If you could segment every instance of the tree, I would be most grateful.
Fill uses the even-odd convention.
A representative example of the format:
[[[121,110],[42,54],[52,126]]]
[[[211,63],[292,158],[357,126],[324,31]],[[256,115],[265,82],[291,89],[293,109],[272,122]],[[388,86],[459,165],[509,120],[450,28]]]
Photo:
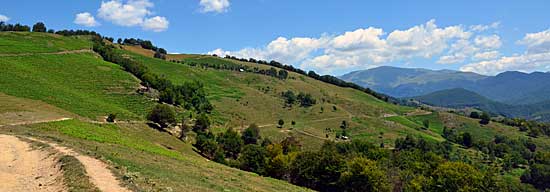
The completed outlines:
[[[462,142],[463,146],[466,146],[464,147],[469,148],[473,146],[473,142],[471,134],[467,132],[466,132],[462,134]]]
[[[293,91],[289,90],[287,91],[282,93],[282,96],[285,100],[286,104],[290,105],[290,106],[294,104],[296,102],[297,98]]]
[[[164,104],[157,104],[151,111],[148,115],[147,119],[154,122],[159,124],[162,127],[166,127],[171,124],[175,124],[176,122],[176,114],[173,108],[168,105]]]
[[[482,190],[483,176],[480,172],[473,167],[467,164],[460,162],[445,162],[437,167],[435,171],[432,174],[432,178],[433,178],[430,191],[478,191]]]
[[[112,122],[110,123],[115,122],[116,118],[116,114],[109,114],[106,120],[108,122]]]
[[[210,124],[210,120],[206,114],[205,113],[201,113],[197,118],[193,127],[193,131],[198,133],[199,132],[204,132],[209,128]]]
[[[219,151],[219,147],[217,141],[216,143],[215,136],[211,133],[209,132],[207,133],[202,132],[197,134],[196,141],[193,145],[194,146],[205,156],[209,159],[213,159],[218,151]]]
[[[268,175],[275,178],[280,179],[286,179],[289,175],[289,171],[288,171],[294,155],[290,154],[289,155],[285,155],[281,153],[272,158],[269,162],[266,170]]]
[[[266,150],[262,147],[258,145],[246,145],[243,149],[238,159],[240,163],[241,169],[248,171],[250,171],[263,175],[266,173],[265,170],[267,162],[266,158],[267,154]]]
[[[244,130],[242,134],[242,138],[244,142],[245,146],[247,144],[257,144],[257,143],[260,138],[260,132],[259,127],[255,124],[250,124],[249,127]]]
[[[530,167],[521,177],[522,182],[531,184],[537,188],[541,190],[542,190],[550,188],[550,165],[542,164],[534,164],[530,166]]]
[[[236,159],[238,156],[244,143],[240,136],[239,136],[238,132],[230,128],[225,131],[227,132],[222,133],[217,137],[217,141],[220,146],[225,152],[225,157]]]
[[[386,173],[377,166],[375,161],[370,160],[362,157],[358,157],[353,159],[347,163],[347,168],[345,172],[343,172],[339,182],[344,187],[343,191],[350,191],[354,192],[365,191],[391,191],[390,183]]]
[[[480,117],[481,121],[480,119],[479,123],[484,125],[489,124],[490,120],[490,116],[487,112],[483,112],[481,116]]]
[[[119,38],[118,37],[117,44],[122,44],[122,40],[123,39]]]
[[[284,122],[284,120],[283,119],[279,119],[278,123],[278,127],[281,128],[283,128]]]
[[[474,111],[470,113],[470,118],[479,119],[480,117],[479,113],[476,111]]]
[[[41,22],[37,22],[39,23],[34,24],[32,28],[32,32],[46,32],[47,30],[45,24]]]

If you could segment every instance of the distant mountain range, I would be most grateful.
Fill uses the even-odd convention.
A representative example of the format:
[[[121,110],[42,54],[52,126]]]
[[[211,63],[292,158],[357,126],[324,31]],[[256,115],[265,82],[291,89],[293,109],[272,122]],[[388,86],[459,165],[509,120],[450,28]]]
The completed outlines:
[[[457,108],[468,107],[473,107],[494,113],[514,117],[522,117],[530,119],[550,120],[550,73],[537,72],[527,73],[513,71],[501,73],[495,76],[486,76],[474,73],[449,70],[433,70],[417,68],[401,68],[385,66],[367,70],[355,71],[344,75],[340,78],[391,96],[402,98],[413,98],[422,102],[437,106]]]

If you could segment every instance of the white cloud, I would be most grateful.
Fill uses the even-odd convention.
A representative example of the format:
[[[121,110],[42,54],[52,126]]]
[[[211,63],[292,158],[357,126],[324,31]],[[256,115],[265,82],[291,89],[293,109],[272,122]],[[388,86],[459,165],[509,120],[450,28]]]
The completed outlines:
[[[4,15],[0,14],[0,22],[6,22],[10,20],[10,18]]]
[[[485,60],[494,59],[498,57],[500,53],[497,51],[489,51],[485,52],[477,53],[473,56],[474,60]]]
[[[494,60],[484,61],[468,64],[460,68],[461,71],[466,71],[475,72],[483,74],[492,75],[505,71],[517,71],[530,72],[538,70],[549,70],[550,62],[550,51],[545,53],[529,54],[525,54],[514,56],[509,57],[505,56]]]
[[[305,69],[313,69],[325,73],[336,71],[370,68],[393,62],[409,62],[414,59],[432,59],[439,56],[437,63],[446,64],[460,63],[469,60],[473,60],[474,55],[481,52],[492,51],[499,48],[502,44],[498,35],[481,36],[473,30],[460,25],[438,27],[433,19],[423,24],[417,25],[407,29],[397,30],[387,33],[382,29],[373,27],[363,28],[334,35],[323,35],[318,38],[310,38],[304,37],[287,39],[283,37],[279,37],[264,47],[256,48],[247,48],[236,51],[230,51],[219,49],[209,52],[221,55],[227,54],[246,58],[250,57],[267,60],[277,60],[284,63],[297,65]],[[490,24],[496,28],[499,24]]]
[[[213,12],[220,13],[226,12],[230,5],[230,4],[229,0],[200,0],[201,12],[205,13],[209,12]]]
[[[493,35],[489,36],[477,36],[474,41],[476,45],[482,48],[489,49],[497,49],[501,47],[502,43],[500,40],[500,37],[497,35]]]
[[[146,30],[150,30],[155,32],[159,32],[164,31],[168,28],[169,24],[169,22],[165,17],[155,16],[155,17],[147,19],[146,18],[143,24],[143,28]]]
[[[488,25],[474,25],[470,26],[470,30],[474,31],[479,32],[485,31],[491,29],[496,29],[500,26],[500,22],[494,22]]]
[[[499,72],[515,70],[527,72],[538,71],[546,71],[550,70],[550,29],[548,30],[536,33],[527,33],[522,40],[518,41],[518,44],[526,45],[527,49],[526,53],[509,56],[504,56],[499,58],[493,57],[496,59],[471,63],[463,66],[459,70],[466,71],[471,71],[491,75]],[[487,53],[487,56],[492,56],[499,53]],[[483,53],[480,53],[480,58]]]
[[[88,27],[92,27],[99,26],[100,24],[100,23],[96,21],[94,17],[89,13],[88,12],[84,12],[82,13],[78,13],[75,18],[74,22],[75,24],[82,25]]]
[[[100,7],[98,10],[98,17],[105,20],[109,21],[117,25],[129,27],[137,26],[141,26],[143,29],[157,32],[164,31],[168,28],[169,22],[165,17],[158,16],[148,17],[154,14],[150,9],[154,7],[154,4],[148,0],[129,0],[125,2],[121,0],[110,0],[112,1],[102,2]]]
[[[527,46],[527,52],[530,53],[537,53],[550,52],[550,29],[541,32],[535,33],[530,33],[526,34],[524,38],[517,43],[525,45]]]

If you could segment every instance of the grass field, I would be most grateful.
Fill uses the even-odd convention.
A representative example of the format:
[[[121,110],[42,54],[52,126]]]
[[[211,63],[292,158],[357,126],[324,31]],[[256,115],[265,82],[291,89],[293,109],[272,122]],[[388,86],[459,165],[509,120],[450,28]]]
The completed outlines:
[[[101,158],[110,162],[115,168],[114,172],[132,188],[141,191],[299,191],[306,190],[281,181],[266,178],[209,161],[195,153],[190,143],[185,143],[164,132],[160,132],[140,123],[96,124],[89,120],[100,120],[110,113],[116,113],[120,119],[143,120],[146,113],[155,103],[149,99],[136,93],[140,81],[123,70],[120,66],[106,62],[93,53],[74,53],[54,55],[38,54],[89,48],[90,44],[85,37],[75,38],[39,33],[0,33],[0,53],[2,61],[0,65],[0,124],[0,132],[22,135],[30,135],[70,146],[80,152]],[[136,61],[143,63],[155,73],[164,76],[176,84],[197,80],[202,82],[214,107],[212,115],[214,132],[221,132],[228,128],[242,129],[252,123],[260,125],[262,136],[278,142],[288,136],[298,137],[306,150],[319,148],[326,140],[335,140],[335,135],[344,132],[339,128],[343,120],[349,124],[346,130],[351,139],[364,139],[374,143],[383,143],[388,147],[392,147],[396,138],[412,135],[434,141],[445,141],[441,135],[444,127],[456,129],[460,132],[470,132],[476,140],[490,141],[497,133],[513,137],[528,137],[515,128],[494,123],[484,126],[479,125],[478,120],[443,112],[429,113],[418,109],[390,104],[357,90],[330,85],[296,73],[290,73],[287,81],[259,74],[195,67],[148,57],[148,52],[137,47],[127,48],[122,52]],[[306,108],[297,106],[286,107],[280,93],[288,90],[309,93],[317,100],[317,105]],[[168,59],[180,59],[186,62],[234,63],[267,69],[271,67],[202,55],[182,55],[168,55]],[[74,120],[27,125],[5,126],[16,122],[53,119],[70,116]],[[550,149],[550,143],[546,137],[533,138],[541,148]],[[463,149],[467,153],[478,155],[479,151]],[[278,129],[277,122],[280,118],[286,123]],[[426,129],[423,124],[426,120],[430,123]]]
[[[359,127],[357,133],[366,138],[377,138],[378,134],[372,135],[364,134],[365,130],[375,130],[381,128],[376,126],[384,123],[379,118],[387,114],[400,115],[410,112],[412,108],[399,106],[383,102],[365,93],[349,88],[343,88],[321,82],[299,74],[290,72],[288,79],[284,80],[258,74],[196,67],[166,61],[145,56],[141,50],[133,52],[125,51],[125,54],[146,65],[156,73],[163,74],[169,79],[178,84],[186,81],[199,80],[205,84],[209,96],[215,107],[214,118],[219,131],[229,127],[240,129],[252,123],[260,125],[265,136],[276,141],[280,140],[290,135],[301,138],[307,148],[319,147],[326,140],[334,140],[336,131],[343,120],[349,122],[352,126]],[[295,106],[290,108],[286,107],[280,93],[288,90],[309,93],[318,101],[316,105],[306,108]],[[265,69],[271,68],[266,66],[202,55],[168,55],[173,58],[181,58],[186,62],[220,64],[230,62]],[[383,135],[390,145],[392,140],[399,136],[405,135],[406,130],[391,134],[396,129],[388,129],[388,134]],[[279,119],[283,119],[286,123],[281,130],[275,125]],[[355,118],[363,118],[365,122],[358,124],[351,120]],[[297,124],[293,126],[289,125],[293,120]],[[330,128],[334,131],[325,131]],[[409,127],[401,127],[405,130]],[[422,131],[417,134],[424,134]],[[429,137],[434,134],[429,133]]]
[[[10,95],[44,101],[45,102],[87,118],[97,119],[110,113],[116,113],[122,119],[143,119],[144,115],[153,103],[135,92],[140,83],[136,78],[125,72],[117,65],[105,62],[90,53],[81,53],[79,54],[47,55],[13,56],[2,57],[0,80],[0,92]]]
[[[65,51],[85,49],[91,49],[92,45],[87,37],[67,37],[46,33],[15,32],[2,32],[0,35],[0,54],[9,54],[32,53],[47,53]]]

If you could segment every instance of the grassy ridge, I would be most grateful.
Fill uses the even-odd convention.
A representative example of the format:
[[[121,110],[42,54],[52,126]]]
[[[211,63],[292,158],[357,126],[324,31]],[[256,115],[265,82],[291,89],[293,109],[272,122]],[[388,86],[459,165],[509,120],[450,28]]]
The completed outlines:
[[[124,51],[125,54],[146,65],[154,72],[158,74],[163,74],[174,83],[182,83],[186,81],[199,80],[203,82],[215,109],[213,116],[217,125],[216,131],[231,127],[239,129],[252,123],[259,124],[264,135],[273,140],[278,141],[289,135],[301,138],[307,148],[319,147],[325,140],[333,140],[342,121],[351,122],[350,127],[356,127],[355,131],[351,131],[352,136],[362,134],[362,137],[377,138],[377,131],[372,131],[372,136],[365,134],[365,130],[375,130],[381,128],[375,126],[384,124],[384,120],[377,118],[388,114],[399,115],[413,110],[412,108],[394,105],[379,100],[368,94],[349,88],[343,88],[321,82],[306,76],[291,72],[288,79],[282,80],[268,76],[251,73],[196,67],[166,61],[145,56],[140,52],[135,52]],[[286,107],[280,93],[288,90],[309,93],[318,101],[316,105],[306,108],[295,106],[290,108]],[[202,55],[185,55],[182,61],[187,62],[219,64],[234,63],[262,69],[269,69],[269,66],[261,65]],[[393,145],[392,141],[398,136],[404,136],[410,128],[402,125],[400,133],[384,135],[388,144]],[[278,119],[282,119],[286,122],[282,129],[276,127]],[[355,118],[362,118],[365,122],[358,123],[351,120]],[[417,134],[426,134],[421,131]],[[293,120],[295,125],[290,125]],[[387,131],[392,132],[394,128]],[[431,137],[432,133],[428,133]]]
[[[99,116],[105,116],[111,113],[117,113],[121,118],[134,119],[142,119],[153,102],[149,101],[135,92],[139,85],[139,81],[127,73],[121,70],[119,66],[111,63],[104,62],[91,53],[83,53],[81,54],[47,55],[13,56],[3,57],[1,67],[3,71],[0,75],[0,92],[15,96],[39,100],[43,101],[85,117],[95,119]]]
[[[87,37],[67,37],[46,33],[15,32],[2,32],[0,35],[0,54],[9,54],[32,53],[47,53],[65,51],[84,49],[91,49],[92,45]]]

